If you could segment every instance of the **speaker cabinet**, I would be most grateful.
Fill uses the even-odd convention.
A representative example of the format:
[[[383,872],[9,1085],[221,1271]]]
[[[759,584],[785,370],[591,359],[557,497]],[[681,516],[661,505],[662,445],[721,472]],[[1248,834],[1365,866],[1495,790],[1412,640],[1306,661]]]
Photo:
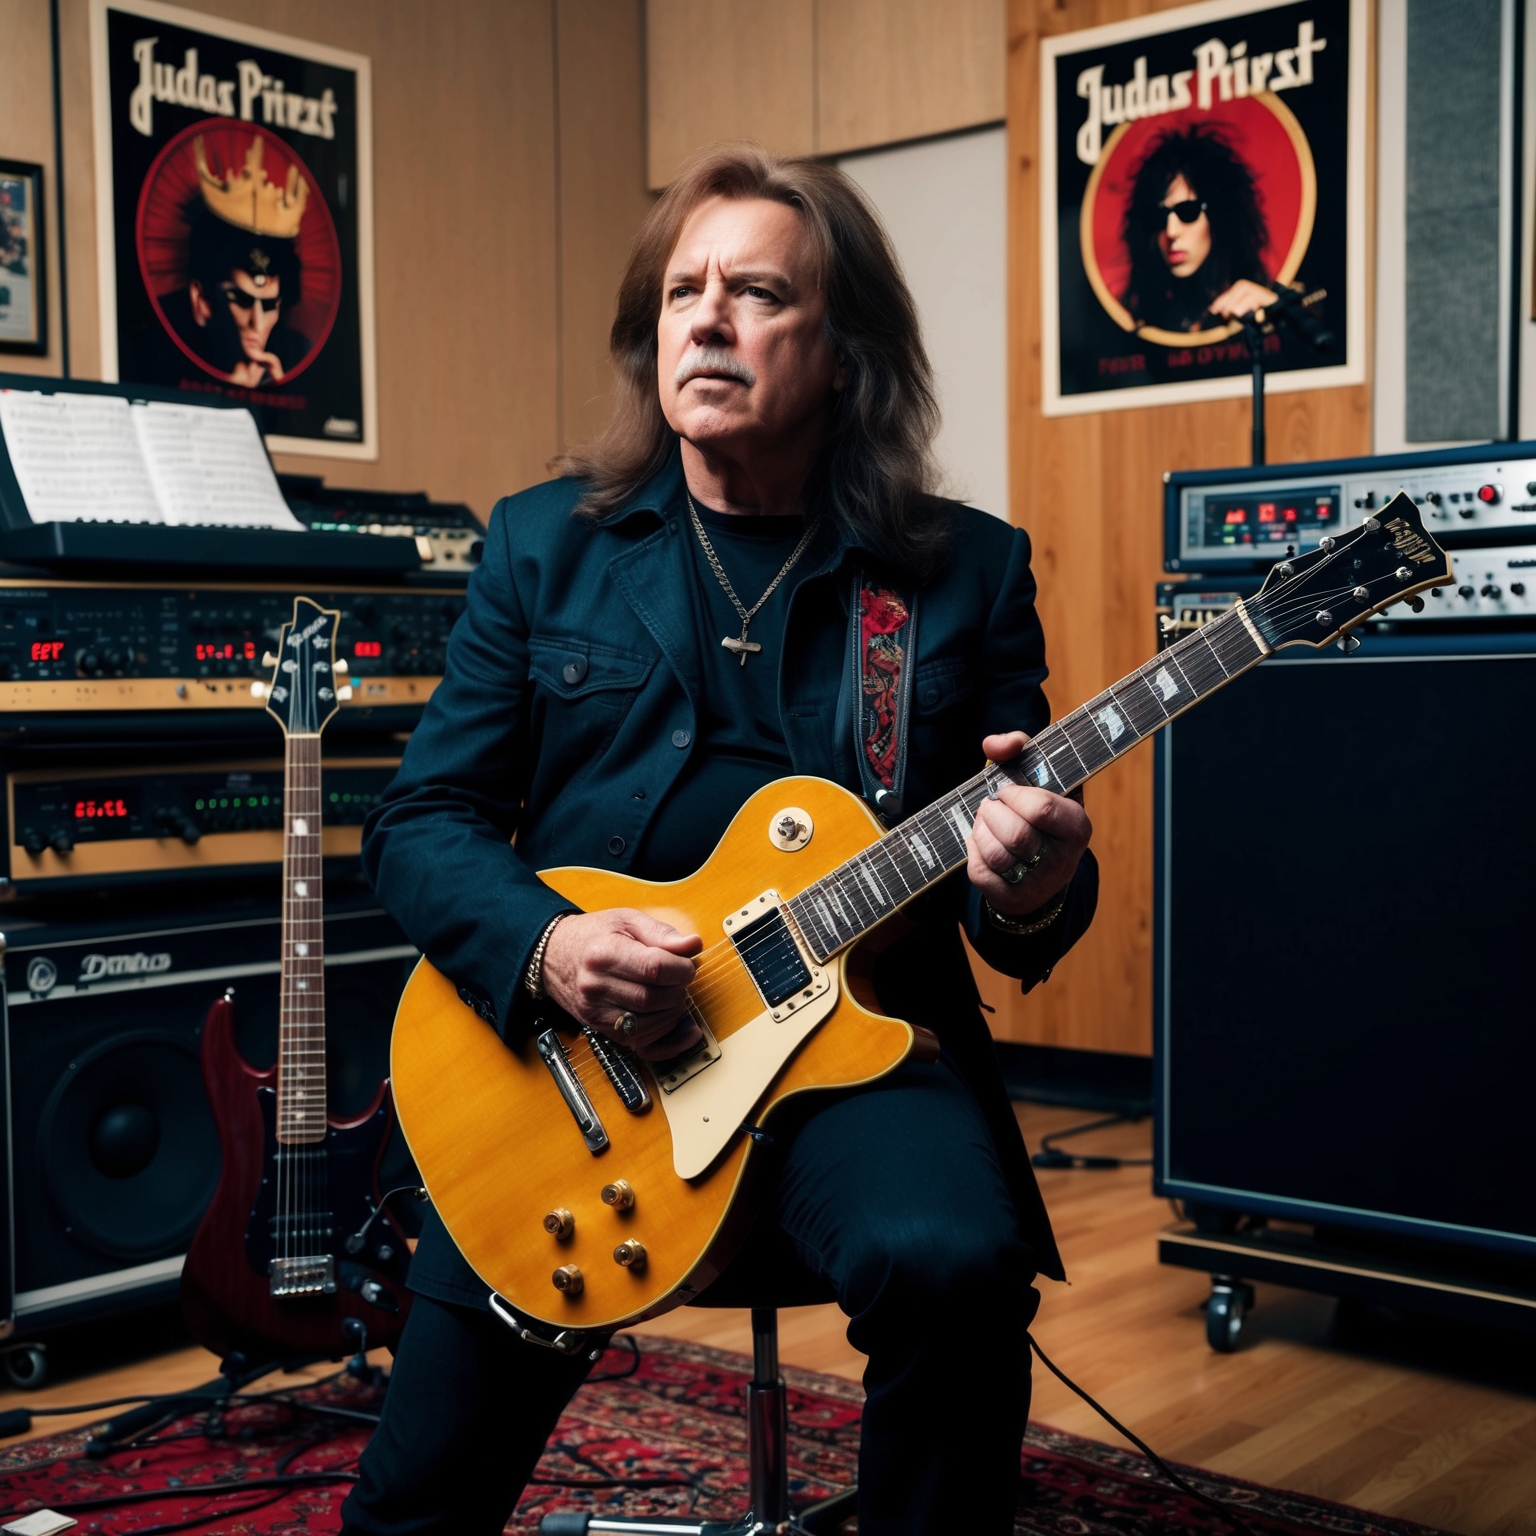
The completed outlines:
[[[1158,740],[1156,959],[1156,1191],[1198,1206],[1410,1242],[1419,1252],[1476,1249],[1536,1260],[1536,1120],[1530,1106],[1536,1047],[1531,1021],[1528,872],[1536,855],[1531,766],[1536,757],[1536,633],[1409,631],[1370,635],[1358,655],[1285,652],[1165,729]]]
[[[112,923],[20,922],[7,927],[5,1027],[8,1061],[13,1326],[27,1333],[176,1296],[183,1255],[219,1180],[219,1137],[202,1085],[199,1049],[202,1024],[211,1002],[233,987],[241,1052],[255,1066],[276,1059],[281,919],[275,899],[160,913],[158,922],[139,912]],[[388,1045],[394,1010],[417,953],[370,899],[329,899],[326,926],[327,1053],[331,1112],[345,1116],[365,1109],[388,1070]],[[413,1178],[398,1132],[386,1158],[386,1188]]]

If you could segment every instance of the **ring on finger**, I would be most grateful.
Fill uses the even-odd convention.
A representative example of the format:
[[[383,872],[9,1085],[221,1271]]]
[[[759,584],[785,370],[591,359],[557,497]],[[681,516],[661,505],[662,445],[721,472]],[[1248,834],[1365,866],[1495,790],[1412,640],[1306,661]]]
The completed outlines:
[[[1008,885],[1016,885],[1022,882],[1042,861],[1044,850],[1043,842],[1028,859],[1019,859],[1007,870],[1001,873],[1001,877]]]
[[[634,1013],[624,1012],[616,1017],[615,1027],[618,1032],[626,1038],[632,1037],[636,1033],[637,1023]]]

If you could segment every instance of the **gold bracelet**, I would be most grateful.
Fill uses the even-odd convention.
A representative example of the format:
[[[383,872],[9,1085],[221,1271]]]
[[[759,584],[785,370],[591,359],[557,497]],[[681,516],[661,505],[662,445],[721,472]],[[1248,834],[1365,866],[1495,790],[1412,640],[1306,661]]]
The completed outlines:
[[[1065,908],[1069,887],[1064,887],[1044,915],[1025,922],[1018,921],[998,912],[989,901],[983,899],[986,915],[993,926],[1011,935],[1032,935],[1043,931],[1054,923],[1061,915]]]
[[[544,958],[550,936],[559,922],[572,914],[568,912],[562,912],[551,919],[542,932],[533,951],[523,979],[526,990],[536,999],[544,999],[547,995],[542,975]]]

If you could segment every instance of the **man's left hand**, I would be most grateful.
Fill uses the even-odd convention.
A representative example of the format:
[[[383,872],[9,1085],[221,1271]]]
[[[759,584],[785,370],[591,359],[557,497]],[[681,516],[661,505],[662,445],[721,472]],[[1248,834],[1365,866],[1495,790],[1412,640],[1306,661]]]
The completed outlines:
[[[1087,813],[1077,800],[1033,787],[1008,784],[1000,788],[996,798],[983,801],[968,839],[967,875],[997,913],[1017,918],[1045,907],[1069,883],[1090,840],[1092,828]],[[1030,739],[1023,732],[985,737],[982,746],[987,759],[1001,764],[1020,754]],[[1014,884],[1003,878],[1022,864],[1033,866]]]

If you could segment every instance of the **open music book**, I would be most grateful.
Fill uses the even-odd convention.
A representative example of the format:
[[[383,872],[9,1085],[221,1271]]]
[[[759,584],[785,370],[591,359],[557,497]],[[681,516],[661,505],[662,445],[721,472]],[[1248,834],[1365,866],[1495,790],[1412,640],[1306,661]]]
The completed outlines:
[[[119,396],[5,390],[0,391],[0,431],[32,522],[110,521],[304,531],[285,501],[249,410],[130,401]]]

